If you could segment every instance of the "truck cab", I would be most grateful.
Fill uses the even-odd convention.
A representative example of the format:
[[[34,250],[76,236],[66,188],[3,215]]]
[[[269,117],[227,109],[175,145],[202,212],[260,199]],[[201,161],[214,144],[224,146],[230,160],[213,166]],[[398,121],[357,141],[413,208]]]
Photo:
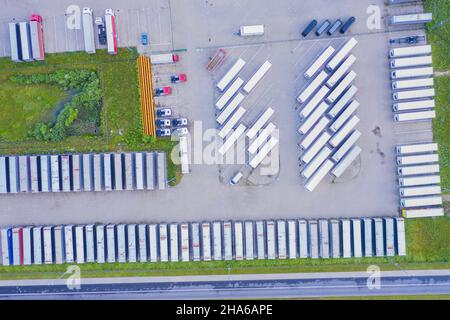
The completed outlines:
[[[172,91],[171,87],[167,86],[163,87],[156,88],[155,93],[156,96],[162,96],[169,95],[173,92]]]
[[[187,81],[187,77],[186,74],[179,74],[177,75],[172,75],[171,77],[171,81],[172,83],[185,82]]]
[[[91,8],[87,7],[84,7],[82,10],[83,14],[87,14],[92,15],[93,12]]]
[[[185,118],[177,118],[172,120],[172,126],[177,127],[187,126],[188,122],[189,121]]]
[[[171,135],[171,130],[169,129],[157,129],[156,131],[156,135],[159,137],[166,137]]]
[[[171,126],[171,122],[170,119],[157,119],[156,122],[157,127],[169,127]]]
[[[36,21],[40,23],[42,23],[42,17],[40,15],[36,14],[32,14],[30,18],[30,21]]]
[[[240,172],[238,172],[234,175],[230,181],[230,183],[231,185],[235,185],[240,181],[243,176],[242,172],[238,171]]]
[[[169,108],[160,108],[162,109],[157,109],[156,113],[158,117],[167,117],[172,115],[172,110]]]

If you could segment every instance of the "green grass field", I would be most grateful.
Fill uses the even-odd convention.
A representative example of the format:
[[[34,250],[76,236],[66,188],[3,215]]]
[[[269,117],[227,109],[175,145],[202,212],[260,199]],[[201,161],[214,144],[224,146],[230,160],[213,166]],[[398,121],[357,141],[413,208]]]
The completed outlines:
[[[448,70],[450,67],[450,19],[450,4],[448,0],[425,0],[424,3],[425,12],[432,12],[433,16],[433,21],[427,25],[427,29],[428,41],[432,44],[433,64],[437,70]]]

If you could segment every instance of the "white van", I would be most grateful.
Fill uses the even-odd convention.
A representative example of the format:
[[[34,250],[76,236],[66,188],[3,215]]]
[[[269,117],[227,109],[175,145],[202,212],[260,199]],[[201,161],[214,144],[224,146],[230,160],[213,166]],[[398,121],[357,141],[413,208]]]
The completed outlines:
[[[243,176],[242,171],[241,173],[240,171],[236,173],[230,181],[230,184],[233,185],[237,184],[241,179]]]

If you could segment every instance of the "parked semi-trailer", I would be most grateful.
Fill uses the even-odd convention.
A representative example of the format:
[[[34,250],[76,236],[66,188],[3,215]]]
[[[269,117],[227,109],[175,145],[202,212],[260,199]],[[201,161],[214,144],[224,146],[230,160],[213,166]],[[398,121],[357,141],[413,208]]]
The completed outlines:
[[[108,263],[112,263],[116,262],[116,242],[115,229],[115,225],[107,225],[106,227],[107,247],[106,251],[107,257],[107,261]]]
[[[395,238],[394,225],[394,219],[390,217],[385,217],[384,220],[384,231],[385,237],[384,244],[385,252],[387,256],[394,256],[395,254],[395,241],[394,236]]]
[[[319,256],[322,258],[329,258],[330,256],[329,233],[329,225],[328,220],[319,220]]]
[[[114,154],[114,190],[123,190],[123,178],[122,159],[122,154],[118,153]]]
[[[248,260],[253,260],[254,258],[254,231],[253,222],[251,221],[246,221],[245,224],[245,259]]]
[[[351,51],[358,42],[355,38],[351,38],[341,47],[326,66],[329,71],[333,71],[346,57]]]
[[[0,229],[1,252],[2,262],[2,264],[3,266],[10,265],[9,254],[8,232],[9,229],[4,228],[6,229]]]
[[[25,61],[32,61],[33,59],[31,45],[31,39],[30,26],[28,22],[19,22],[20,38],[20,43],[22,56],[22,60]]]
[[[42,250],[43,252],[42,241],[42,228],[43,227],[39,226],[38,227],[34,227],[32,231],[33,235],[33,263],[38,265],[43,263],[43,255]]]
[[[214,222],[213,225],[213,260],[222,260],[222,229],[221,222]]]
[[[4,194],[8,192],[7,187],[7,177],[6,162],[7,158],[2,156],[0,156],[0,194]]]
[[[405,256],[406,254],[406,248],[405,229],[405,225],[404,218],[398,217],[395,218],[396,238],[396,246],[397,254],[400,256]]]
[[[19,191],[19,169],[18,158],[14,156],[10,156],[8,160],[9,160],[9,188],[10,193],[18,193]]]
[[[217,84],[217,88],[221,91],[223,91],[228,85],[242,69],[246,63],[243,59],[239,58],[227,72],[221,79]]]
[[[22,57],[21,44],[19,28],[18,24],[12,22],[8,24],[9,30],[10,45],[11,51],[11,60],[15,62],[19,62],[22,61]]]
[[[361,220],[359,219],[353,219],[351,220],[352,224],[352,228],[353,248],[353,256],[357,258],[363,257],[362,256],[362,231]]]
[[[44,47],[43,36],[42,19],[41,15],[33,14],[30,19],[31,44],[33,58],[36,60],[44,60],[45,56]]]
[[[103,154],[103,179],[102,183],[105,191],[112,191],[113,189],[113,181],[112,160],[112,154]]]
[[[25,193],[28,192],[28,167],[27,156],[19,156],[19,189],[21,193]]]
[[[247,26],[241,26],[239,30],[239,35],[244,37],[249,36],[262,36],[264,33],[264,25],[249,25]]]
[[[117,30],[115,18],[115,14],[113,9],[106,9],[105,12],[105,24],[107,40],[107,50],[109,54],[117,54],[118,49],[117,40],[118,36],[117,34]]]
[[[148,258],[147,239],[147,226],[144,224],[139,224],[138,227],[138,239],[139,261],[142,262],[146,262]]]
[[[126,226],[127,240],[127,244],[128,262],[137,262],[137,252],[136,231],[136,226],[135,224],[131,224]]]
[[[398,174],[406,176],[407,175],[415,175],[432,174],[437,173],[441,170],[438,164],[430,164],[428,165],[417,165],[401,167],[398,167]]]
[[[233,252],[232,247],[233,247],[232,228],[232,223],[229,221],[227,221],[223,223],[223,232],[224,252],[224,260],[232,260],[233,256]]]
[[[413,13],[415,14],[396,15],[388,17],[388,19],[389,25],[393,25],[393,26],[397,25],[414,24],[423,24],[432,21],[432,13]]]
[[[356,57],[351,54],[346,59],[334,72],[327,81],[326,84],[330,89],[336,85],[340,80],[350,69],[353,64],[356,60]]]
[[[404,197],[419,196],[441,194],[442,191],[440,186],[438,185],[434,185],[436,186],[424,186],[414,187],[400,188],[400,195]]]
[[[95,262],[95,244],[94,229],[94,225],[90,224],[85,226],[85,250],[86,262],[90,263]]]
[[[52,264],[54,261],[53,237],[53,229],[51,226],[47,226],[43,228],[43,232],[44,262],[46,264]]]
[[[201,224],[201,230],[202,238],[201,236],[202,242],[202,252],[203,260],[206,261],[210,261],[211,259],[211,236],[210,223],[206,222]]]
[[[372,220],[375,225],[374,230],[375,228],[375,254],[377,257],[384,256],[385,251],[384,250],[384,235],[383,220],[380,218],[376,218]]]
[[[150,55],[150,59],[152,64],[161,64],[174,63],[179,61],[179,56],[176,54],[170,53],[166,53],[164,54],[156,54]]]
[[[312,258],[319,258],[319,249],[318,232],[318,228],[317,221],[315,220],[312,220],[308,221],[308,228],[309,248],[309,256]]]
[[[265,259],[266,255],[266,245],[264,229],[264,225],[263,221],[257,221],[256,224],[256,235],[257,247],[256,245],[257,253],[257,258],[260,259]]]
[[[30,191],[34,193],[39,192],[39,186],[38,165],[38,157],[36,156],[30,156],[29,159],[29,166],[30,172],[29,170],[30,187]],[[1,174],[1,162],[0,164],[0,176]],[[0,194],[1,192],[1,186],[0,187]],[[0,178],[1,179],[1,175]],[[0,182],[1,185],[1,181]]]
[[[421,88],[426,87],[432,87],[434,83],[432,78],[417,78],[419,79],[404,80],[392,81],[392,90],[403,89]]]
[[[234,238],[235,258],[237,260],[243,260],[244,256],[244,249],[243,230],[243,226],[242,222],[235,222],[234,225]]]
[[[373,231],[373,220],[369,218],[364,218],[363,221],[364,244],[364,256],[367,257],[372,257],[373,255],[373,235],[372,237]]]
[[[394,48],[389,50],[389,57],[392,58],[411,56],[423,55],[427,55],[431,54],[431,45],[421,45],[419,46],[413,46]]]
[[[282,220],[278,220],[280,221],[277,221],[277,255],[278,259],[286,259],[287,255],[287,247],[286,226],[286,222]]]
[[[275,230],[275,226],[274,221],[268,221],[266,222],[267,242],[267,258],[270,259],[275,259],[276,257],[276,247]]]
[[[393,103],[393,111],[409,111],[414,110],[431,109],[435,107],[435,100],[433,99],[424,99],[426,100],[413,101],[399,102]]]
[[[13,265],[23,265],[23,232],[21,227],[17,227],[12,229],[12,233],[13,255]]]
[[[86,262],[86,258],[85,239],[85,233],[84,226],[75,226],[75,240],[76,246],[75,244],[76,250],[76,260],[77,264],[81,264]]]
[[[401,145],[397,146],[396,149],[397,154],[404,154],[423,153],[434,152],[438,151],[438,147],[437,143],[420,143],[422,144],[417,144]]]
[[[332,46],[328,46],[314,61],[308,68],[305,72],[304,75],[306,79],[309,79],[315,75],[322,67],[325,63],[332,55],[335,51],[335,50]]]
[[[189,228],[189,224],[183,222],[180,226],[181,232],[181,259],[184,263],[185,262],[189,261],[190,257],[190,249]]]
[[[393,119],[397,122],[410,121],[414,121],[427,120],[432,119],[436,117],[436,112],[433,110],[429,111],[409,112],[395,114]]]
[[[85,7],[84,7],[82,11],[82,19],[83,31],[84,41],[85,51],[89,54],[93,54],[96,52],[95,45],[95,37],[93,21],[93,13],[91,8]]]
[[[150,261],[153,262],[157,262],[158,260],[159,254],[158,247],[159,239],[158,230],[158,226],[155,224],[150,224],[148,229],[149,235],[149,245]]]
[[[341,237],[340,236],[340,230],[339,221],[335,219],[334,220],[330,220],[330,235],[331,239],[330,244],[330,256],[333,258],[339,258],[340,256],[340,241]]]
[[[105,263],[106,259],[105,258],[105,238],[106,240],[105,233],[105,225],[96,225],[95,227],[96,251],[96,262],[99,263]]]
[[[393,68],[415,67],[418,66],[431,65],[432,63],[432,56],[430,55],[428,56],[409,57],[403,58],[395,58],[390,61],[390,67]]]
[[[408,78],[425,77],[432,76],[433,74],[433,67],[422,67],[418,68],[407,68],[399,69],[391,71],[391,78],[394,79],[403,79]]]
[[[174,262],[178,262],[179,260],[179,247],[178,242],[179,244],[178,233],[178,224],[174,223],[169,225],[170,245],[170,261]]]
[[[299,257],[302,258],[307,258],[308,256],[309,244],[307,221],[302,219],[298,221],[299,244]]]
[[[293,259],[297,258],[297,250],[298,246],[297,237],[297,228],[296,221],[294,220],[288,220],[288,255],[289,259]]]
[[[192,257],[193,261],[200,261],[201,254],[200,245],[200,225],[197,223],[193,223],[191,224],[192,238]]]
[[[127,254],[126,249],[127,245],[126,240],[126,226],[123,224],[119,224],[116,231],[117,233],[116,242],[117,240],[117,261],[123,263],[127,261]]]
[[[64,228],[61,226],[55,226],[54,229],[54,242],[55,250],[54,248],[55,254],[55,262],[56,264],[60,264],[64,263],[64,251],[65,247],[64,234]]]
[[[341,222],[342,243],[342,257],[345,258],[349,258],[352,256],[351,243],[351,227],[350,220],[346,219],[342,219]]]
[[[158,227],[159,235],[159,246],[160,252],[159,250],[160,256],[160,260],[161,262],[165,262],[169,261],[168,242],[167,228],[167,224],[159,224],[159,229]]]

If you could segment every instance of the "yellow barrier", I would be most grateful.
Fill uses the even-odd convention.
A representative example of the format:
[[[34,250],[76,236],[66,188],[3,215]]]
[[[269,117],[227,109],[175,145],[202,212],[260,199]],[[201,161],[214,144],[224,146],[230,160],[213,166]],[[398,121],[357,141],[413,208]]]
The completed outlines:
[[[140,56],[138,58],[139,88],[143,129],[144,133],[151,136],[156,136],[155,115],[155,111],[153,97],[152,79],[150,57]]]

